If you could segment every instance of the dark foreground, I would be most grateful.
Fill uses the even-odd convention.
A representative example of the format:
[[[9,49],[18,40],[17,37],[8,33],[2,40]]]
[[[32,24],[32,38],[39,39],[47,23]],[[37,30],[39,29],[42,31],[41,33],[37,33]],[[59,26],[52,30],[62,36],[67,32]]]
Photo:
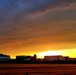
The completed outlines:
[[[0,64],[0,75],[76,75],[76,64],[9,64],[5,63],[7,64]]]

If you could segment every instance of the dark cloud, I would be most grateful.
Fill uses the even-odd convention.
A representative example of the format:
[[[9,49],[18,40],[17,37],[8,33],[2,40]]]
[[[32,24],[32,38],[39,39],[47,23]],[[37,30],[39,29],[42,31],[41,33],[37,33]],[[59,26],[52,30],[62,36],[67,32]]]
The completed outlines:
[[[0,0],[0,31],[1,35],[4,31],[5,35],[7,31],[7,33],[11,30],[11,26],[10,25],[12,24],[13,20],[20,18],[20,20],[23,16],[25,18],[23,19],[28,18],[25,16],[30,16],[28,15],[34,16],[42,14],[48,12],[48,10],[52,12],[57,11],[66,7],[69,8],[71,7],[69,7],[71,4],[72,8],[76,8],[74,7],[76,6],[72,7],[74,6],[72,4],[76,2],[75,0]]]
[[[71,4],[76,2],[75,0],[14,0],[16,1],[12,0],[0,0],[0,11],[1,9],[0,13],[1,19],[6,20],[6,19],[10,19],[14,17],[16,17],[22,14],[26,14],[25,15],[37,12],[42,11],[42,13],[45,9],[47,12],[47,9],[51,10],[52,9],[59,7],[59,9],[66,6],[67,7]]]
[[[25,47],[24,45],[28,45],[29,46],[30,44],[33,45],[55,42],[63,42],[67,43],[65,42],[75,43],[76,41],[76,37],[75,39],[76,35],[75,36],[76,28],[76,0],[0,0],[0,45],[1,43],[3,47],[5,43],[5,46],[9,45],[9,47],[11,43],[11,47],[13,42],[13,46],[15,43],[15,47],[14,48],[16,47],[16,43],[17,44],[21,45],[21,41],[22,41],[22,45]],[[0,47],[1,49],[1,44]],[[42,36],[42,40],[41,38]],[[74,40],[73,38],[74,36]],[[31,42],[30,40],[31,38]]]

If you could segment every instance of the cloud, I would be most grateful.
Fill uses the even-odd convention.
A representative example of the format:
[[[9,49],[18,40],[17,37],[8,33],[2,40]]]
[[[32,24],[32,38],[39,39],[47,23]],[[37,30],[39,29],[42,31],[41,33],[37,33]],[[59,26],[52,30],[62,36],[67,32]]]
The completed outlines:
[[[53,14],[52,19],[55,19],[55,17],[57,21],[58,18],[58,16],[60,21],[61,19],[62,18],[63,21],[66,17],[67,20],[68,18],[68,16],[71,15],[72,15],[71,13],[67,16],[67,15],[69,12],[66,10],[74,10],[72,9],[76,10],[76,0],[0,0],[0,35],[3,40],[5,39],[5,35],[6,37],[7,35],[6,40],[9,39],[10,39],[11,36],[12,39],[16,38],[18,39],[19,37],[23,38],[23,37],[25,38],[36,36],[36,37],[41,35],[45,35],[50,32],[52,34],[58,30],[58,28],[60,28],[61,31],[63,29],[59,27],[65,28],[63,27],[65,26],[66,29],[67,26],[65,25],[63,26],[62,25],[60,26],[61,25],[54,26],[56,25],[51,25],[49,21],[49,25],[47,22],[48,25],[43,26],[44,24],[43,22],[42,24],[43,21],[39,24],[34,18],[35,21],[31,20],[33,21],[31,23],[30,19],[28,23],[27,20],[28,18],[29,20],[31,16],[31,18],[36,16],[37,17],[49,13],[47,12],[56,13],[63,10],[67,11],[67,14],[65,13],[63,17],[64,17],[63,19],[62,16],[63,15],[59,13],[59,14],[54,16]],[[24,18],[25,22],[22,21]],[[26,36],[24,36],[22,35],[26,34]],[[72,26],[76,27],[73,25],[72,25]],[[43,30],[44,28],[45,30],[45,31]],[[34,22],[36,21],[37,23]],[[51,27],[51,31],[50,29]],[[21,34],[22,36],[20,36]],[[50,21],[50,18],[49,19]],[[37,33],[39,34],[36,34]]]
[[[60,9],[65,8],[63,7],[67,8],[71,8],[68,6],[72,6],[72,8],[76,8],[74,7],[73,6],[73,2],[75,4],[76,1],[74,0],[14,0],[16,1],[12,0],[0,0],[0,11],[1,9],[0,14],[2,20],[3,17],[3,20],[10,19],[18,16],[22,14],[24,14],[26,17],[27,13],[29,16],[32,12],[32,14],[35,13],[40,12],[44,12],[48,10],[48,9],[51,10],[55,11],[57,8],[57,10]],[[53,10],[54,8],[55,10]]]

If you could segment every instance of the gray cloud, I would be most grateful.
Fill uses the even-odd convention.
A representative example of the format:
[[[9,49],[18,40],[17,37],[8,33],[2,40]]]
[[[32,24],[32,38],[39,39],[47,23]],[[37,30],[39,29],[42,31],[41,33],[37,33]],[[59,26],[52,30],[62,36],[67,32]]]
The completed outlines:
[[[5,0],[5,1],[0,0],[1,1],[3,2],[1,3],[0,1],[0,8],[1,12],[0,10],[0,16],[1,18],[0,19],[4,20],[8,19],[6,20],[11,19],[18,16],[22,14],[26,14],[25,15],[37,12],[42,11],[40,12],[44,12],[46,9],[46,12],[48,8],[50,10],[56,8],[63,9],[61,8],[66,6],[67,7],[73,3],[75,3],[76,1],[74,0],[14,0],[16,1],[12,0]]]
[[[31,15],[33,17],[33,16],[37,16],[37,15],[43,15],[43,14],[46,14],[47,12],[57,12],[62,10],[75,9],[76,6],[75,3],[76,3],[76,0],[0,0],[0,9],[1,11],[0,11],[0,35],[2,36],[2,35],[5,35],[6,36],[6,35],[11,35],[11,33],[15,33],[15,29],[17,33],[19,33],[19,30],[22,30],[22,28],[25,28],[26,29],[25,32],[28,32],[31,28],[29,29],[29,26],[27,26],[27,24],[29,25],[29,23],[27,23],[26,21],[27,21],[27,19],[30,19]],[[20,23],[20,21],[22,21],[24,19],[25,21],[24,23],[26,24]],[[52,16],[53,19],[55,16]],[[25,27],[27,27],[28,28],[28,30]],[[61,19],[61,16],[59,18]],[[25,27],[23,26],[26,25]],[[57,17],[56,17],[57,20]],[[37,26],[39,27],[38,25]],[[17,31],[18,28],[18,31]],[[62,14],[61,15],[62,15]],[[65,16],[65,15],[64,16]],[[66,15],[67,16],[67,15]],[[67,18],[67,17],[66,17]],[[25,23],[26,22],[26,23]],[[32,23],[32,22],[31,22]],[[31,24],[30,24],[31,25]],[[37,27],[36,27],[37,28]],[[44,27],[43,27],[44,28]],[[41,29],[41,28],[40,28]],[[24,32],[24,31],[23,31]],[[21,33],[21,32],[20,33]],[[31,35],[32,35],[32,34]]]

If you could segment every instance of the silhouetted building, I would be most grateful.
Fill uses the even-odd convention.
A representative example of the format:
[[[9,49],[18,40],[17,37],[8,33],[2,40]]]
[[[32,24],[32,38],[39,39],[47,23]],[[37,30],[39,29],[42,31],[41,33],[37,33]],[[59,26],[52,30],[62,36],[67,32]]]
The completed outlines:
[[[31,60],[35,61],[37,58],[36,54],[33,54],[35,55],[31,57]]]
[[[37,55],[35,53],[33,57],[34,57],[35,60],[37,57]]]
[[[10,60],[10,56],[8,55],[0,54],[0,61],[9,61]]]
[[[68,56],[64,56],[64,60],[69,60],[70,58]]]
[[[44,60],[50,61],[54,61],[63,60],[63,59],[62,55],[58,55],[60,56],[44,56]]]
[[[31,58],[31,56],[16,56],[16,60],[21,61],[30,60]]]

